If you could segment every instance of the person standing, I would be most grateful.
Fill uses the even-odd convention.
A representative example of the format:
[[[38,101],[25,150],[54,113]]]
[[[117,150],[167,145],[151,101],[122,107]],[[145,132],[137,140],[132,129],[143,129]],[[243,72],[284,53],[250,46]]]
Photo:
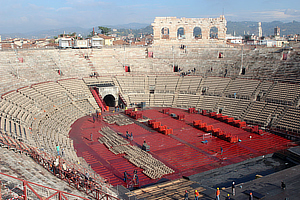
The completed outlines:
[[[93,134],[91,132],[90,136],[90,140],[93,141]]]
[[[199,194],[199,193],[196,189],[195,191],[195,200],[198,200]]]
[[[220,192],[219,188],[217,188],[216,195],[216,200],[220,200]]]
[[[57,154],[59,157],[60,153],[60,148],[58,144],[56,146]]]
[[[188,200],[188,191],[185,191],[184,200]]]
[[[124,173],[124,182],[127,183],[128,176],[126,170]]]
[[[220,147],[221,155],[223,154],[223,149],[224,148]]]
[[[139,185],[139,181],[138,174],[135,174],[135,185]]]
[[[232,196],[235,196],[235,182],[232,182]]]
[[[281,187],[284,191],[286,189],[286,185],[283,180],[281,183]]]
[[[253,200],[253,194],[251,192],[249,195],[249,200]]]
[[[133,173],[133,180],[135,185],[138,185],[139,183],[138,175],[137,174],[137,170],[135,169]]]

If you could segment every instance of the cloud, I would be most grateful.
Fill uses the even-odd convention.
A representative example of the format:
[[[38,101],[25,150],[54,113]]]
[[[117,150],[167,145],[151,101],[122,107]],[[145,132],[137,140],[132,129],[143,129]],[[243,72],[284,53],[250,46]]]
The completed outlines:
[[[67,4],[75,6],[78,6],[83,7],[81,6],[88,7],[103,5],[106,5],[111,4],[106,2],[101,1],[91,0],[66,0]]]
[[[284,12],[284,14],[292,16],[300,16],[300,11],[298,10],[290,9],[286,9]]]
[[[61,7],[55,10],[58,11],[56,12],[63,11],[72,10],[74,8],[70,7]]]
[[[24,23],[28,22],[29,21],[27,17],[25,16],[21,17],[20,16],[20,20]]]
[[[299,21],[300,19],[300,11],[291,9],[279,9],[275,10],[257,11],[244,11],[240,12],[226,13],[225,16],[227,20],[236,21],[266,21],[264,22],[273,21],[281,21],[285,22],[294,20]]]

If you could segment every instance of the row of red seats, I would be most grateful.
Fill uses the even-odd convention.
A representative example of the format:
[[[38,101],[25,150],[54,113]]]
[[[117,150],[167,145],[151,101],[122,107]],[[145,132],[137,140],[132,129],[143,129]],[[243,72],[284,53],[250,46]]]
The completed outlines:
[[[176,116],[176,119],[181,120],[185,120],[185,115],[183,114],[179,114],[177,115],[173,114]],[[167,114],[171,113],[170,112],[170,109],[168,108],[164,108],[163,110],[162,108],[162,113]],[[172,113],[171,116],[173,115]]]
[[[173,129],[168,128],[170,129],[168,129],[166,125],[161,125],[161,122],[159,121],[153,120],[149,120],[148,122],[148,126],[149,125],[154,129],[161,133],[165,134],[166,135],[173,134]]]
[[[219,114],[218,114],[215,112],[211,112],[210,114],[209,112],[209,117],[211,117],[227,123],[237,127],[240,128],[242,128],[247,131],[250,132],[258,134],[263,134],[263,130],[259,129],[259,126],[255,126],[251,127],[247,126],[246,122],[240,120],[236,120],[232,117],[229,117],[225,115]]]
[[[211,112],[210,114],[209,112],[209,117],[214,118],[227,123],[230,124],[239,128],[243,128],[247,126],[246,122],[238,120],[236,120],[232,117],[226,116],[227,115],[218,114],[215,112]]]
[[[247,126],[246,122],[238,120],[236,120],[232,117],[229,117],[225,115],[219,114],[216,113],[216,112],[212,112],[208,114],[210,118],[211,117],[220,120],[237,127],[242,128],[247,131],[253,133],[260,134],[260,135],[264,133],[264,131],[260,129],[259,130],[259,126],[255,126],[251,127]],[[207,111],[206,110],[202,110],[202,115],[207,115]]]
[[[137,120],[138,119],[143,119],[143,117],[142,113],[138,111],[134,111],[130,109],[131,110],[125,110],[125,114],[128,115]]]
[[[250,127],[246,127],[243,129],[249,132],[254,133],[261,135],[265,132],[264,131],[260,129],[259,130],[259,126],[254,126]]]
[[[207,125],[207,123],[202,123],[202,120],[194,120],[193,122],[193,126],[206,132],[211,132],[213,136],[215,136],[219,138],[229,142],[234,143],[238,142],[238,140],[239,140],[237,136],[233,136],[230,134],[225,132],[219,128],[213,128],[213,126],[211,125]]]

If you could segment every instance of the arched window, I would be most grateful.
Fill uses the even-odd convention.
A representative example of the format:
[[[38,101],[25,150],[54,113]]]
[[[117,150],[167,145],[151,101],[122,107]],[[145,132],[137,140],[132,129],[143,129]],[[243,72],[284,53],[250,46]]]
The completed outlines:
[[[180,39],[185,39],[185,32],[183,27],[179,27],[181,28],[178,28],[177,33],[177,38]]]
[[[193,37],[196,39],[202,39],[202,31],[200,27],[195,27],[193,31]]]
[[[163,29],[162,27],[161,34],[161,38],[164,39],[169,39],[169,28],[164,27]]]
[[[210,30],[210,39],[218,39],[218,28],[214,27],[213,26]]]

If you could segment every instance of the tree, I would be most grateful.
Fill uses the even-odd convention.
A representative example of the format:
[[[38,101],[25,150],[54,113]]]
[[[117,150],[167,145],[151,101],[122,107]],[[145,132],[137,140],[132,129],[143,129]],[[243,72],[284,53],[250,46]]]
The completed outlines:
[[[93,32],[94,31],[90,32],[91,33],[86,36],[89,38],[93,37]]]
[[[106,27],[98,26],[98,30],[101,30],[101,33],[105,35],[107,35],[111,30],[111,28]]]

